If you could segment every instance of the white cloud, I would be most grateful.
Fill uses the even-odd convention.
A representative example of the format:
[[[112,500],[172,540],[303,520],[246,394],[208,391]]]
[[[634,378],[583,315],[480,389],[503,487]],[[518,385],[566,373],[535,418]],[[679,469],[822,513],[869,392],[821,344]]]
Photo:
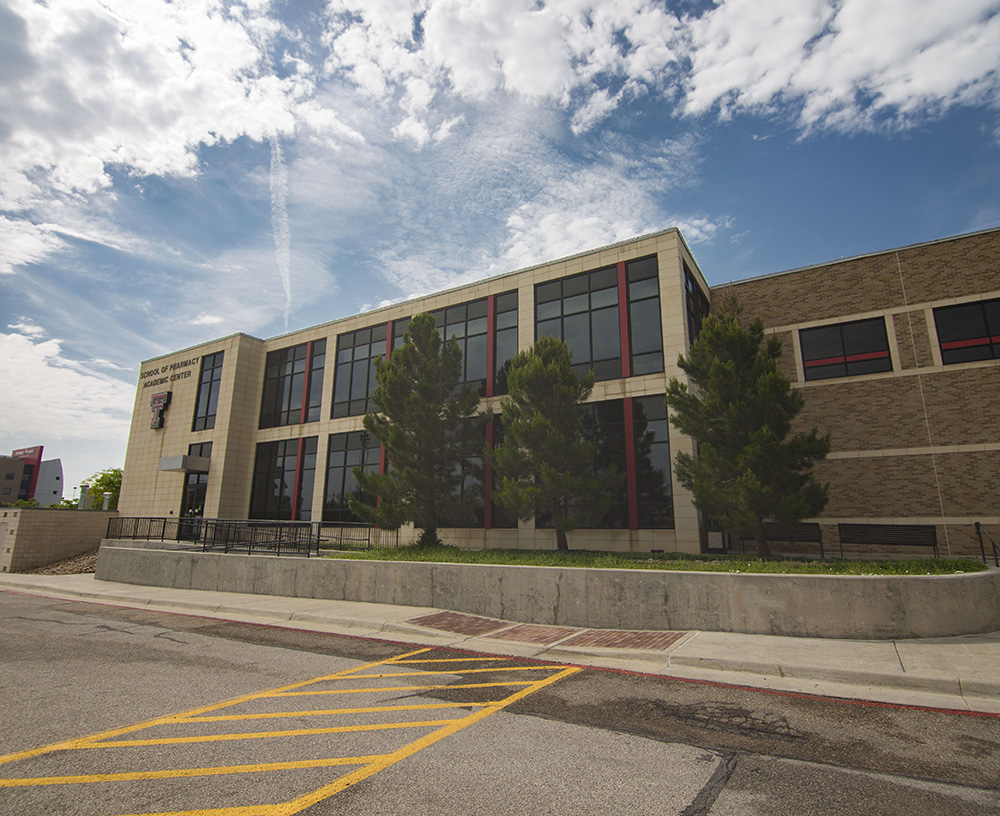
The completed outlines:
[[[82,364],[63,355],[59,339],[40,340],[35,326],[20,330],[10,334],[0,333],[0,379],[5,383],[0,392],[0,415],[4,418],[0,444],[9,449],[29,444],[45,444],[46,455],[63,459],[68,485],[103,467],[122,466],[134,395],[134,383],[122,381],[99,370],[109,367],[105,360]]]
[[[49,230],[24,220],[8,218],[0,214],[0,244],[3,248],[3,253],[0,257],[0,275],[14,274],[16,267],[43,262],[64,247],[64,242]]]
[[[693,69],[686,81],[686,111],[697,115],[717,106],[723,118],[740,111],[768,112],[780,105],[796,104],[801,126],[807,130],[824,127],[847,131],[883,127],[887,122],[905,126],[959,103],[1000,104],[1000,78],[997,71],[997,44],[1000,40],[1000,6],[993,0],[847,0],[835,3],[830,0],[729,0],[688,23],[687,47]]]

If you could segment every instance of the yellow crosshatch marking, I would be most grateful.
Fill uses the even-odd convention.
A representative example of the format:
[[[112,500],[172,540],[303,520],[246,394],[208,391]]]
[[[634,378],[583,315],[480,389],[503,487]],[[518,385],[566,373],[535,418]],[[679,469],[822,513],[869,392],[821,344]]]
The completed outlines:
[[[422,728],[425,734],[389,752],[346,756],[325,756],[298,760],[174,768],[153,767],[146,770],[51,776],[0,777],[0,807],[3,811],[3,789],[129,781],[160,780],[357,766],[355,770],[285,802],[136,814],[126,816],[291,816],[550,685],[581,669],[545,664],[511,665],[508,658],[477,657],[457,658],[420,658],[430,649],[420,649],[399,656],[335,673],[132,725],[0,757],[0,766],[23,763],[54,753],[87,749],[148,749],[154,746],[230,743],[249,740],[290,740],[305,736],[378,733]],[[381,705],[377,704],[334,708],[215,714],[260,701],[331,695],[376,695],[406,691],[427,691],[443,689],[507,689],[511,692],[499,700]],[[402,714],[413,711],[419,718],[392,722],[357,722],[351,725],[213,734],[162,736],[146,739],[114,739],[155,727],[161,732],[173,726],[292,718]],[[473,683],[431,683],[423,685],[383,686],[368,684],[355,688],[327,688],[342,681],[369,681],[401,677],[431,677],[444,674],[457,676],[484,673],[519,672],[518,679]],[[420,713],[448,709],[469,711],[464,717],[426,720]],[[417,669],[403,672],[380,671],[397,666]],[[538,672],[545,676],[525,680],[523,672]],[[480,668],[460,668],[469,663],[494,664]]]

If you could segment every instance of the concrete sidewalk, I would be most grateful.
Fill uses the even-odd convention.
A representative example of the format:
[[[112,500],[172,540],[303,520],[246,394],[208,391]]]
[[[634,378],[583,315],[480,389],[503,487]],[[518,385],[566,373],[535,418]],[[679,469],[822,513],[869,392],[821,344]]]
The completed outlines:
[[[235,621],[419,645],[456,647],[468,650],[710,682],[907,705],[1000,713],[1000,633],[920,640],[862,641],[763,636],[701,631],[636,633],[521,624],[428,608],[165,588],[97,581],[92,574],[59,576],[4,574],[0,576],[0,590]]]

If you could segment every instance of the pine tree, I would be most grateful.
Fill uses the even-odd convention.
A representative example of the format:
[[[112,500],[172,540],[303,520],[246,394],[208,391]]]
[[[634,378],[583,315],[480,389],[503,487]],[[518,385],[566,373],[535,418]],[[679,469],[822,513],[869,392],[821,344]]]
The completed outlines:
[[[388,360],[375,360],[377,386],[371,398],[379,412],[365,415],[363,427],[384,445],[388,460],[388,471],[383,474],[363,473],[358,467],[353,471],[361,493],[379,497],[373,505],[356,496],[349,498],[351,509],[360,517],[385,529],[396,529],[408,520],[422,530],[421,544],[439,543],[437,529],[441,522],[456,513],[456,493],[461,477],[462,459],[468,444],[466,435],[474,431],[464,419],[474,413],[479,401],[478,393],[469,386],[460,386],[462,374],[462,354],[455,340],[443,342],[431,315],[422,313],[411,320],[401,347],[394,350]]]
[[[492,496],[498,504],[510,509],[525,520],[534,516],[552,519],[556,529],[557,546],[560,551],[568,551],[568,533],[579,526],[596,522],[606,513],[610,502],[607,486],[616,474],[594,472],[595,441],[586,434],[581,403],[591,392],[594,382],[593,371],[581,378],[572,370],[570,349],[562,340],[543,335],[532,348],[517,354],[511,362],[508,374],[509,396],[501,400],[503,442],[485,455],[495,469],[499,482]]]
[[[672,424],[699,444],[697,458],[680,452],[676,455],[677,479],[692,492],[697,508],[721,525],[724,531],[754,540],[758,558],[771,558],[767,537],[767,524],[787,527],[821,512],[827,502],[829,485],[820,485],[810,473],[815,462],[824,459],[830,448],[829,434],[820,438],[815,428],[808,433],[790,435],[792,422],[805,405],[803,399],[777,367],[782,343],[773,335],[765,341],[763,323],[759,320],[744,328],[736,304],[728,304],[721,313],[708,316],[686,360],[682,355],[677,362],[695,388],[690,389],[675,378],[669,382],[666,398]]]

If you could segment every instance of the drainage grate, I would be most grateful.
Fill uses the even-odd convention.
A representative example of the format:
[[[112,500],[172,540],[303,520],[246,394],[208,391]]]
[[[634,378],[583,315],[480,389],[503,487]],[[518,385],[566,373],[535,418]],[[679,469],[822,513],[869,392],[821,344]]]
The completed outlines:
[[[591,630],[582,633],[564,642],[561,646],[587,646],[601,648],[637,649],[646,650],[666,650],[683,636],[684,632],[658,632],[607,630]]]
[[[406,622],[458,634],[477,636],[486,634],[510,627],[511,624],[491,619],[451,612],[442,612],[408,620]]]
[[[487,636],[491,638],[517,642],[539,644],[544,645],[551,644],[564,639],[575,633],[581,632],[583,630],[572,628],[540,625],[522,624]]]

